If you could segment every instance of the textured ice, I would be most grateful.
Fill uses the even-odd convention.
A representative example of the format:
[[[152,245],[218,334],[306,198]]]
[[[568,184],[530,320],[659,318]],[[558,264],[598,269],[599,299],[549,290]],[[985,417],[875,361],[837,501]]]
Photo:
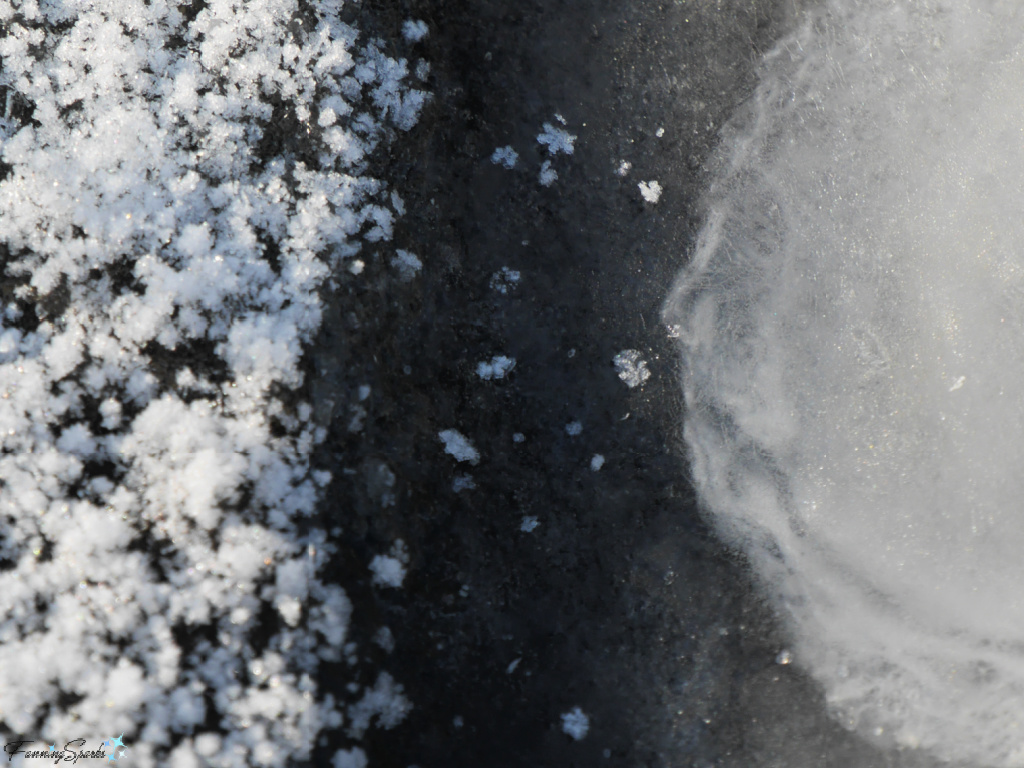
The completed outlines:
[[[871,738],[932,750],[936,760],[962,760],[995,768],[1024,765],[1024,649],[1024,558],[1024,335],[1024,154],[1022,7],[1019,3],[976,0],[828,2],[767,56],[756,95],[727,128],[700,242],[668,305],[668,321],[677,328],[685,362],[686,434],[698,490],[722,532],[745,551],[792,628],[791,659],[821,680],[831,711]]]
[[[0,156],[0,246],[4,289],[0,312],[0,594],[0,667],[19,671],[0,682],[1,735],[126,733],[133,765],[250,766],[306,760],[319,731],[342,719],[339,703],[316,687],[318,664],[340,657],[351,608],[342,590],[319,580],[329,550],[310,516],[326,477],[309,469],[311,451],[325,436],[302,397],[303,353],[322,321],[321,291],[333,269],[357,252],[359,239],[388,238],[395,217],[383,183],[362,174],[379,142],[414,123],[425,95],[405,86],[406,64],[390,58],[339,20],[340,3],[329,0],[195,3],[192,14],[166,0],[0,2]],[[380,723],[391,723],[404,700],[394,685],[375,693]],[[397,709],[383,706],[387,689],[394,693]]]

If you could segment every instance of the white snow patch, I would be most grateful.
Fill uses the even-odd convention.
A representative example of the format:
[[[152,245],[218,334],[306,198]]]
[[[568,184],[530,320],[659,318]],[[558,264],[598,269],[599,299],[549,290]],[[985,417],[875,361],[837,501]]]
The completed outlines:
[[[459,462],[469,462],[476,465],[480,457],[478,452],[467,438],[455,429],[447,429],[438,433],[438,437],[444,444],[445,452],[451,455]]]
[[[631,163],[624,160],[621,160],[616,172],[620,177],[624,177],[628,174],[632,167]]]
[[[477,373],[480,378],[486,380],[500,379],[505,377],[510,370],[514,369],[516,363],[515,359],[505,356],[494,356],[489,362],[485,361],[478,363],[477,368]]]
[[[562,727],[562,731],[575,740],[580,741],[588,734],[590,725],[588,716],[577,706],[570,711],[561,715]]]
[[[620,352],[612,359],[619,378],[630,388],[634,388],[643,384],[649,379],[651,374],[640,352],[634,349],[628,349]]]
[[[662,194],[662,187],[658,181],[652,181],[648,182],[641,182],[637,185],[644,200],[652,204],[658,203]]]
[[[506,146],[495,149],[490,158],[492,163],[500,165],[507,169],[511,169],[515,167],[518,161],[519,155],[513,147]]]

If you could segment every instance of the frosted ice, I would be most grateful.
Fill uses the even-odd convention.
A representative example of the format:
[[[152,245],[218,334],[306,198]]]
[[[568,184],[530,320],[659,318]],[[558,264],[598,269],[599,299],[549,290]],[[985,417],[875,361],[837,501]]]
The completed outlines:
[[[666,314],[680,329],[687,411],[685,432],[699,493],[725,537],[746,551],[781,614],[790,620],[791,658],[820,679],[831,711],[869,738],[930,750],[926,764],[951,762],[1002,768],[1024,765],[1020,700],[1024,685],[1024,603],[1020,598],[1024,541],[1024,442],[1024,224],[1024,145],[1018,139],[1024,116],[1019,90],[1024,71],[1021,4],[980,1],[835,0],[816,11],[764,61],[759,90],[727,127],[707,205],[709,213],[689,268],[679,279]]]
[[[5,296],[0,317],[0,509],[0,591],[5,595],[0,665],[27,673],[0,682],[4,727],[18,733],[126,733],[134,766],[201,765],[235,767],[308,759],[319,730],[342,717],[339,704],[316,687],[319,662],[336,658],[345,638],[351,608],[342,590],[319,580],[329,549],[311,519],[324,478],[310,469],[310,455],[325,433],[304,401],[302,352],[318,331],[328,276],[366,240],[389,238],[397,207],[381,181],[363,175],[372,152],[391,136],[413,126],[426,95],[406,85],[406,68],[341,21],[334,0],[196,4],[194,18],[164,0],[0,3],[0,93],[22,106],[0,120],[0,238]],[[379,722],[393,722],[397,704]]]
[[[588,734],[590,725],[588,716],[577,705],[571,711],[561,714],[561,725],[562,731],[577,741],[581,740]]]
[[[480,457],[478,452],[467,438],[455,429],[447,429],[438,433],[438,436],[444,445],[445,452],[451,455],[459,462],[469,462],[476,465]]]
[[[634,349],[628,349],[620,352],[614,357],[613,362],[619,377],[629,388],[634,388],[643,384],[650,378],[650,372],[639,351]]]

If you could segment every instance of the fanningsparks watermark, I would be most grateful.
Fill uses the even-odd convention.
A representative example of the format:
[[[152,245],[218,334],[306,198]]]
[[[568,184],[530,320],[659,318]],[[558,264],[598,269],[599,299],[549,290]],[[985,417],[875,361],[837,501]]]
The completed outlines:
[[[26,749],[24,745],[31,745],[38,742],[30,740],[21,740],[8,743],[3,747],[10,763],[19,753],[25,759],[50,759],[55,763],[66,762],[76,763],[81,759],[101,759],[111,763],[125,758],[128,752],[122,735],[103,741],[97,749],[86,749],[87,740],[82,738],[69,741],[59,748],[55,742],[41,749]]]

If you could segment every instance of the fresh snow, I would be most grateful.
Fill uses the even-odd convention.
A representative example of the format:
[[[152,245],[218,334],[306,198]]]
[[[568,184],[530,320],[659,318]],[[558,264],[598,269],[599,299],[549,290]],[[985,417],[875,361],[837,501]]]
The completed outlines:
[[[575,740],[580,741],[588,734],[590,725],[588,716],[577,706],[570,711],[561,715],[562,727],[562,731]]]
[[[634,349],[628,349],[620,352],[612,359],[619,378],[631,389],[643,384],[649,379],[651,374],[646,362],[639,351]]]
[[[414,43],[420,42],[428,36],[429,30],[428,26],[423,20],[408,20],[403,23],[402,31],[404,39],[409,42]]]
[[[510,146],[506,146],[495,149],[490,158],[492,163],[500,165],[507,169],[511,169],[515,167],[518,161],[519,156],[515,149]]]
[[[573,154],[575,141],[577,136],[569,133],[567,130],[553,126],[549,123],[544,123],[542,132],[537,137],[538,143],[545,146],[549,154],[556,155],[562,153],[569,155]],[[564,123],[564,119],[560,119],[560,122]]]
[[[516,359],[501,355],[502,356],[495,356],[489,361],[483,361],[477,364],[477,373],[480,378],[485,380],[502,379],[515,367]]]
[[[657,181],[651,181],[649,182],[639,182],[638,187],[641,195],[645,201],[651,204],[656,204],[660,199],[663,190],[661,184]]]
[[[594,472],[598,472],[604,466],[605,462],[605,457],[600,454],[595,454],[592,458],[590,462],[590,469]]]
[[[317,688],[319,664],[342,659],[351,605],[342,589],[319,579],[331,551],[311,517],[326,476],[310,472],[310,455],[325,434],[303,397],[303,350],[317,334],[332,271],[361,272],[360,241],[388,240],[400,205],[364,169],[378,144],[414,126],[426,95],[406,85],[408,67],[340,21],[339,0],[211,2],[190,19],[168,0],[50,0],[44,3],[0,1],[0,158],[0,245],[5,292],[0,308],[0,594],[0,666],[17,672],[0,683],[1,735],[126,733],[133,766],[194,765],[234,768],[308,760],[319,731],[345,722],[355,740],[372,724],[391,728],[410,708],[399,685],[384,674],[349,707]],[[363,768],[366,756],[357,747],[334,757],[335,768]]]
[[[558,173],[553,169],[551,160],[545,160],[542,164],[538,177],[540,184],[545,187],[550,187],[558,178]]]

